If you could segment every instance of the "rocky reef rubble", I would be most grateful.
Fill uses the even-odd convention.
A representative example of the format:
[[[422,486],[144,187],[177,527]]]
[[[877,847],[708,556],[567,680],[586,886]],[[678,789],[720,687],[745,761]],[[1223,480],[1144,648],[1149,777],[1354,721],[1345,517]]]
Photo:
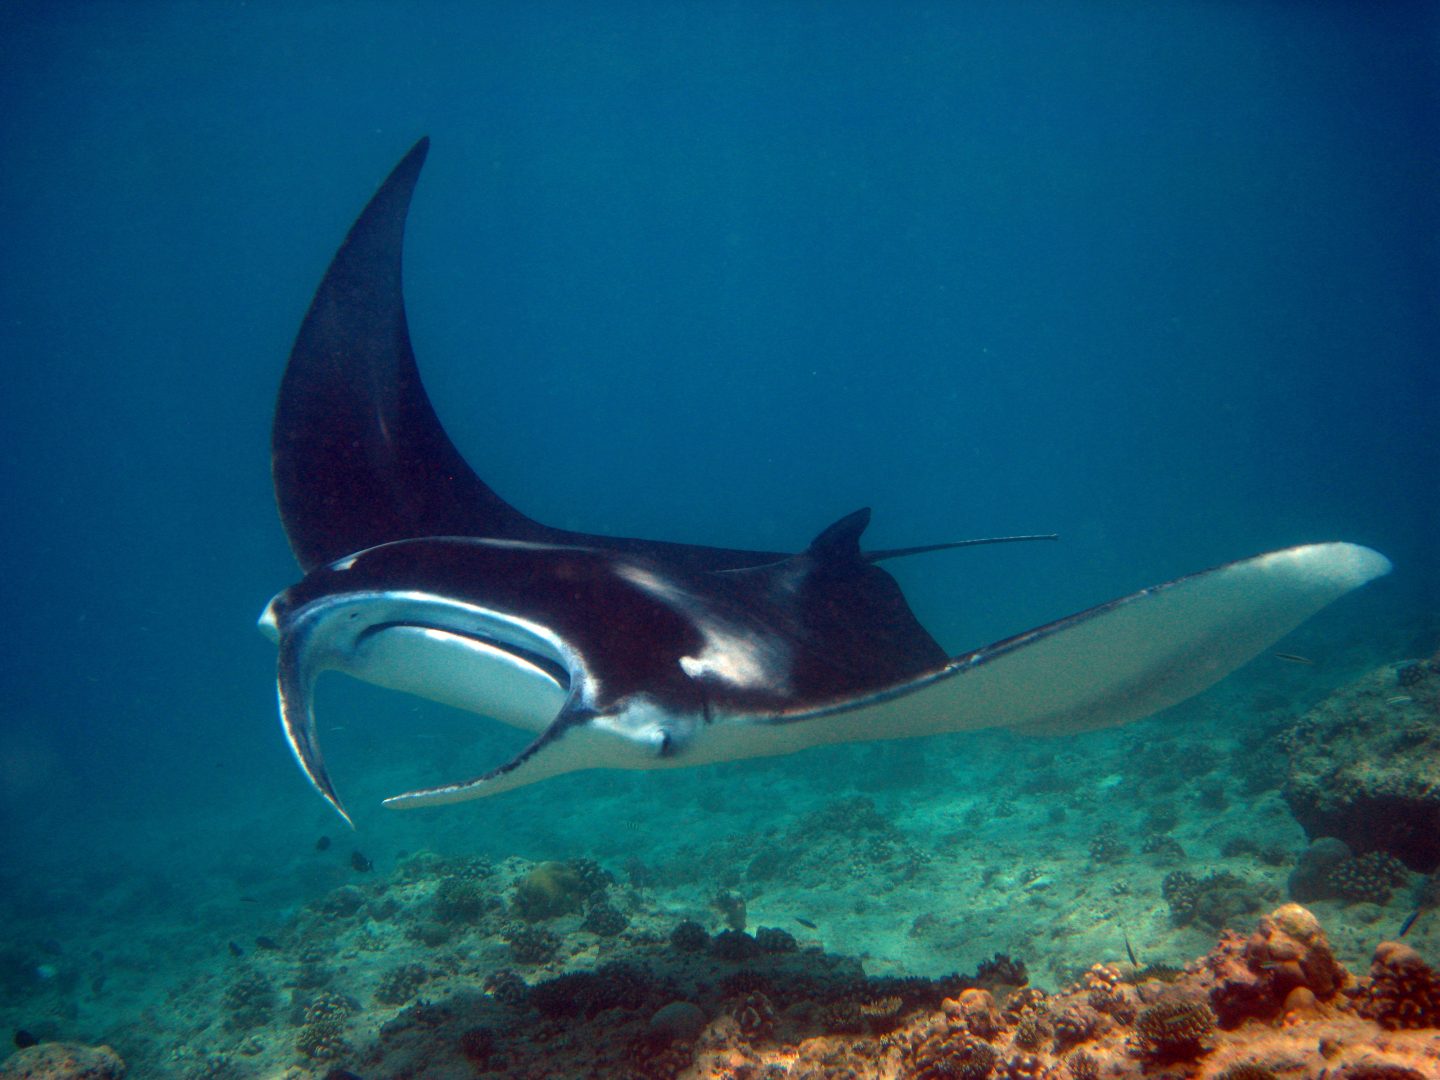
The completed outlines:
[[[65,1042],[47,1042],[19,1049],[0,1066],[0,1080],[122,1080],[126,1075],[126,1065],[115,1051],[106,1045],[97,1047]]]

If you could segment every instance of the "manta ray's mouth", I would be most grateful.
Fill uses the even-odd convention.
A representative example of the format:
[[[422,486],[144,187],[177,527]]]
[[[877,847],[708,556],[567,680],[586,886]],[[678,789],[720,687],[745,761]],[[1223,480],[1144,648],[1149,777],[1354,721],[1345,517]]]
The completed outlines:
[[[478,632],[400,620],[371,625],[365,628],[356,638],[356,650],[362,650],[372,641],[388,631],[415,631],[434,641],[450,639],[464,640],[476,647],[512,657],[517,663],[528,665],[544,673],[560,687],[568,690],[571,676],[564,666],[548,656],[520,645]]]

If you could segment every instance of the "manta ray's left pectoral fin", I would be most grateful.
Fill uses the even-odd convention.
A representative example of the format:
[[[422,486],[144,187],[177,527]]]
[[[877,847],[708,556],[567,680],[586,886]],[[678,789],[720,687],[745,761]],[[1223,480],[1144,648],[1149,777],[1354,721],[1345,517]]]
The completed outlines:
[[[1366,547],[1345,543],[1324,543],[1288,548],[1203,571],[1117,599],[956,658],[925,675],[867,696],[758,719],[773,753],[836,742],[905,737],[996,727],[1037,735],[1074,734],[1141,719],[1185,700],[1242,666],[1334,600],[1391,570],[1389,559]]]

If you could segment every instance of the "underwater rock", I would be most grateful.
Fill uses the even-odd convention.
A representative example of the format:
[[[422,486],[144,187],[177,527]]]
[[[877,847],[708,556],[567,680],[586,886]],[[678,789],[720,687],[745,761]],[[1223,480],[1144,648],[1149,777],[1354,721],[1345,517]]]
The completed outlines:
[[[1349,977],[1337,962],[1319,922],[1311,912],[1297,904],[1288,904],[1261,919],[1255,932],[1245,938],[1228,930],[1203,961],[1214,982],[1209,993],[1210,1004],[1223,1027],[1233,1027],[1250,1018],[1269,1020],[1280,1015],[1290,992],[1303,986],[1322,1002],[1332,999]]]
[[[0,1080],[119,1080],[126,1075],[126,1065],[117,1053],[108,1046],[94,1047],[77,1043],[47,1042],[19,1050],[0,1065]]]
[[[710,945],[710,935],[697,921],[687,919],[679,923],[670,935],[670,945],[677,951],[687,953],[701,952]]]
[[[1307,713],[1301,721],[1280,738],[1290,764],[1283,796],[1309,837],[1337,836],[1358,853],[1388,851],[1415,872],[1430,873],[1440,867],[1440,718],[1440,678],[1430,676],[1399,693],[1395,670],[1387,665],[1336,692]]]
[[[1353,854],[1348,844],[1336,837],[1321,837],[1314,840],[1300,856],[1287,881],[1287,891],[1291,899],[1300,903],[1306,903],[1333,898],[1331,872],[1336,865],[1352,858]]]
[[[706,1026],[705,1013],[700,1007],[689,1001],[672,1001],[655,1012],[648,1021],[647,1030],[650,1035],[668,1042],[677,1040],[692,1041],[699,1036]]]

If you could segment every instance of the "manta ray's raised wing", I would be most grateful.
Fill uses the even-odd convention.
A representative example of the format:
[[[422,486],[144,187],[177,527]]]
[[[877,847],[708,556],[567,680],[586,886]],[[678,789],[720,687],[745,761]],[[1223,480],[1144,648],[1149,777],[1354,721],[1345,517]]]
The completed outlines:
[[[944,547],[1048,537],[1008,537],[867,553],[858,546],[869,511],[856,512],[828,528],[798,556],[587,534],[545,527],[506,503],[469,468],[444,432],[419,380],[404,314],[400,266],[405,217],[426,148],[423,140],[400,163],[357,220],[319,287],[287,366],[276,410],[272,468],[283,523],[306,578],[272,600],[260,622],[280,645],[278,688],[286,739],[311,782],[344,814],[320,755],[311,702],[315,677],[331,669],[482,713],[537,732],[534,742],[514,760],[474,780],[397,796],[386,805],[407,806],[483,797],[563,772],[592,767],[659,768],[786,753],[821,744],[1002,726],[1035,734],[1066,734],[1134,720],[1182,700],[1232,671],[1339,596],[1390,569],[1383,555],[1353,544],[1329,543],[1291,548],[1182,577],[951,660],[917,621],[894,580],[876,562]]]

